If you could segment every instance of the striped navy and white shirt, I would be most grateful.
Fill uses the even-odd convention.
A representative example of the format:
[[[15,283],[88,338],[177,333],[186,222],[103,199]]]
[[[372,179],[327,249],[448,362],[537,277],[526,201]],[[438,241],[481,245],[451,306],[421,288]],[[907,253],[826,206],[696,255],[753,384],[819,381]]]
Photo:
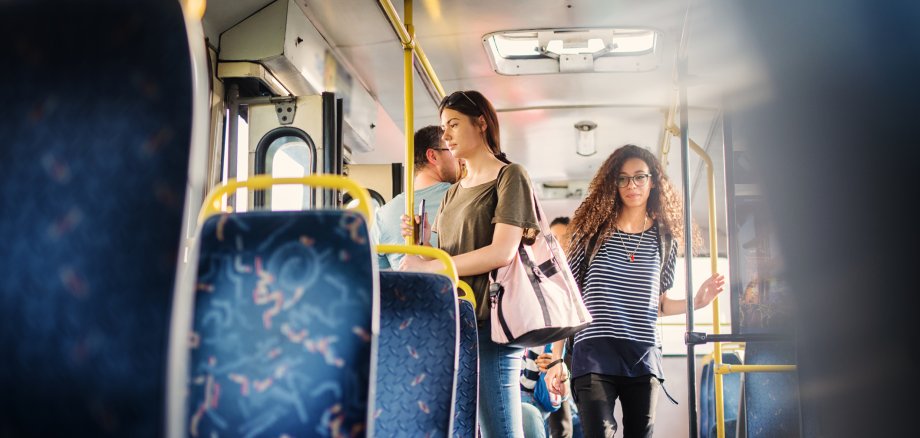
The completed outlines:
[[[663,275],[659,247],[659,232],[657,224],[645,231],[640,243],[641,233],[631,234],[618,231],[603,241],[597,254],[587,268],[582,291],[585,304],[594,321],[575,336],[572,371],[573,378],[592,373],[616,376],[638,377],[652,374],[662,379],[660,340],[658,336],[657,323],[660,293],[671,288],[673,282],[676,245],[672,246],[672,253]],[[579,279],[585,253],[581,251],[573,255],[570,264],[574,275]],[[629,258],[634,251],[634,262]]]

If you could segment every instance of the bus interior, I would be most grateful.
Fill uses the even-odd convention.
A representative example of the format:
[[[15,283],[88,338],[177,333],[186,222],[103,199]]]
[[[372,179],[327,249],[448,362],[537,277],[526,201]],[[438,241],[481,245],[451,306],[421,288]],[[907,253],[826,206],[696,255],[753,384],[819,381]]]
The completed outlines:
[[[714,271],[726,275],[726,291],[704,309],[658,319],[666,386],[677,404],[658,398],[655,435],[669,437],[777,437],[904,436],[914,429],[913,328],[906,310],[915,307],[909,218],[899,218],[918,158],[910,119],[919,95],[916,80],[920,10],[913,2],[665,0],[474,0],[164,0],[55,2],[11,0],[0,2],[0,30],[8,46],[0,78],[8,101],[0,112],[1,245],[0,436],[476,436],[475,377],[475,308],[444,251],[405,245],[376,246],[371,237],[376,209],[413,187],[412,133],[440,121],[438,104],[455,90],[477,90],[490,99],[499,116],[503,152],[526,169],[547,218],[572,216],[588,192],[590,180],[613,151],[627,143],[642,146],[658,157],[686,206],[685,226],[702,244],[689,254],[680,248],[671,295],[684,298]],[[441,274],[383,271],[375,257],[391,251],[444,259]]]

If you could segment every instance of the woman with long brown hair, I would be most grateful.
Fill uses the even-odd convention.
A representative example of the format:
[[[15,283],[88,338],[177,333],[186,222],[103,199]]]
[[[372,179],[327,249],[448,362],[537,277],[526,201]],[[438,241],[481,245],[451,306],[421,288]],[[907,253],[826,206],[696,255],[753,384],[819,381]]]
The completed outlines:
[[[613,437],[617,429],[614,408],[617,398],[621,400],[625,437],[652,437],[658,390],[664,378],[661,365],[661,346],[656,326],[658,316],[686,313],[686,300],[669,299],[666,293],[672,286],[678,243],[685,238],[681,224],[682,210],[680,203],[657,158],[645,148],[627,144],[613,152],[600,168],[590,184],[588,195],[576,212],[569,226],[572,235],[569,252],[570,266],[579,284],[586,305],[593,318],[592,325],[575,335],[572,365],[572,387],[586,437]],[[694,298],[694,309],[708,305],[723,289],[724,277],[714,273],[700,287]],[[566,377],[563,367],[555,365],[546,372],[547,383],[553,391],[562,394]],[[553,359],[562,357],[562,342],[554,344]]]
[[[476,297],[479,326],[479,393],[478,416],[482,437],[523,437],[520,384],[522,349],[496,344],[490,338],[488,289],[490,272],[511,263],[521,242],[531,243],[539,231],[529,177],[522,166],[510,163],[501,149],[497,114],[489,101],[477,91],[457,91],[444,98],[439,106],[443,133],[442,138],[454,157],[464,161],[466,171],[459,181],[450,187],[445,194],[433,228],[438,233],[439,247],[451,256],[461,279],[470,285]],[[399,269],[434,272],[443,269],[439,261],[406,255]],[[411,232],[412,223],[403,223],[403,235]],[[427,235],[421,241],[428,243]]]

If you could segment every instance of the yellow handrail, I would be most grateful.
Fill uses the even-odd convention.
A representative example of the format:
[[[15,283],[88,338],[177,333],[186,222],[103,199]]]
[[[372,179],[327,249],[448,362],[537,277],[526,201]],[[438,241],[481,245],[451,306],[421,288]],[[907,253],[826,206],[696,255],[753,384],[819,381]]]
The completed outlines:
[[[796,370],[796,365],[741,365],[723,364],[715,368],[715,374],[720,376],[723,374],[737,373],[752,372],[787,372]]]
[[[709,216],[709,248],[712,274],[718,271],[718,252],[715,195],[715,186],[714,165],[711,158],[704,149],[691,139],[687,139],[691,150],[697,153],[705,163],[707,168],[707,180]],[[723,379],[720,373],[715,374],[715,393],[717,438],[724,438],[724,433]],[[720,301],[717,296],[712,303],[713,320],[712,325],[714,334],[720,334],[721,329],[719,305]],[[722,348],[720,342],[714,342],[713,347],[713,359],[717,370],[723,366],[722,359]],[[680,130],[676,125],[671,124],[667,128],[673,135],[680,136]]]
[[[406,137],[405,180],[405,210],[407,215],[411,217],[415,216],[414,183],[414,87],[414,59],[418,58],[426,77],[438,94],[438,99],[442,99],[446,95],[444,89],[419,42],[415,38],[415,30],[413,22],[413,0],[404,0],[404,23],[400,18],[398,13],[390,0],[378,0],[390,23],[396,32],[403,47],[404,79],[404,129]],[[411,245],[415,240],[414,233],[406,237],[406,244]]]
[[[685,323],[671,322],[658,322],[657,325],[664,327],[685,327],[686,325]],[[695,323],[695,326],[702,326],[704,327],[709,326],[713,326],[713,323]],[[727,326],[731,324],[728,322],[721,322],[720,325],[723,326]]]
[[[312,175],[303,177],[275,178],[265,175],[256,175],[245,181],[238,181],[234,179],[229,179],[222,185],[214,188],[205,200],[198,218],[199,226],[209,216],[222,212],[221,201],[222,196],[234,193],[238,188],[259,189],[265,189],[275,185],[288,184],[298,184],[328,188],[340,189],[350,194],[355,199],[359,201],[356,209],[365,216],[369,227],[372,223],[373,219],[370,208],[370,195],[366,190],[354,181],[346,177],[335,175]]]
[[[442,99],[446,94],[426,55],[419,42],[415,38],[414,32],[410,33],[407,27],[412,26],[411,22],[411,18],[407,16],[405,25],[404,25],[390,0],[378,0],[400,40],[404,47],[408,46],[414,51],[420,62],[423,70],[438,94],[437,98]],[[412,0],[406,0],[406,3],[412,3]],[[411,11],[411,4],[407,7]]]
[[[446,252],[440,249],[427,246],[415,245],[404,245],[381,244],[376,246],[377,254],[406,254],[415,255],[437,259],[444,265],[444,269],[438,272],[450,278],[454,285],[458,284],[459,280],[454,262]]]
[[[787,372],[796,370],[796,365],[735,365],[722,363],[722,344],[716,341],[713,346],[713,354],[715,385],[717,438],[724,438],[725,432],[723,375],[732,373],[755,372]],[[713,273],[717,271],[717,238],[716,219],[714,166],[710,156],[693,139],[688,139],[689,147],[700,156],[707,166],[707,186],[709,194],[709,223],[711,268]],[[719,297],[712,302],[713,310],[713,320],[712,324],[714,334],[720,334]],[[670,110],[666,120],[666,134],[680,136],[680,130],[673,122]]]
[[[443,99],[446,94],[442,85],[441,84],[421,46],[416,40],[414,46],[416,55],[418,58],[425,72],[438,94],[439,99]]]
[[[405,211],[410,218],[414,218],[414,170],[415,166],[414,159],[414,101],[413,62],[414,27],[412,23],[413,17],[413,0],[405,0],[404,4],[406,20],[406,32],[409,37],[408,42],[403,41],[404,81],[404,126],[406,151],[405,160],[405,189],[404,193]],[[414,231],[405,237],[405,245],[412,245],[416,239]]]
[[[457,297],[462,300],[466,300],[472,304],[474,311],[476,308],[477,302],[474,294],[470,286],[465,282],[459,279],[457,286],[464,294]]]

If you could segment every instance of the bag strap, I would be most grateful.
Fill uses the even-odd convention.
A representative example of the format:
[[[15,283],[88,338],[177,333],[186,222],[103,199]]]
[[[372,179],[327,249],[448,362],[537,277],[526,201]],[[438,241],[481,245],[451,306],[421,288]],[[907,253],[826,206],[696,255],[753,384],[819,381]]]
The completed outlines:
[[[555,244],[555,239],[551,240],[547,238],[544,228],[549,228],[544,226],[544,214],[533,187],[532,181],[528,181],[531,187],[531,192],[534,210],[537,220],[537,231],[547,239]],[[558,269],[558,262],[553,251],[551,259],[553,266],[549,266],[550,261],[545,262],[538,267],[545,277],[553,276]],[[496,178],[496,183],[493,187],[497,194],[498,181],[502,176],[505,170],[511,164],[507,164],[500,169]],[[497,276],[498,268],[489,273],[491,282],[497,281]],[[526,257],[524,250],[524,245],[522,241],[519,245],[518,252]],[[533,264],[528,259],[528,270]]]
[[[511,163],[506,164],[500,168],[495,180],[495,184],[493,185],[493,189],[496,193],[496,200],[498,196],[497,188],[499,180],[502,176],[505,170]],[[497,268],[489,272],[489,276],[488,278],[490,283],[494,283],[498,280],[497,276],[498,272]],[[519,244],[519,250],[521,249]],[[494,217],[494,210],[493,215]]]
[[[518,250],[518,254],[523,265],[525,271],[540,305],[546,327],[551,325],[551,319],[544,295],[540,284],[542,279],[540,278],[538,269],[528,255],[523,244],[520,244]]]
[[[670,261],[672,251],[674,242],[672,235],[670,233],[662,237],[664,229],[660,221],[655,221],[659,232],[657,233],[658,243],[661,261],[661,270],[659,280],[659,290],[664,282],[665,271]]]

